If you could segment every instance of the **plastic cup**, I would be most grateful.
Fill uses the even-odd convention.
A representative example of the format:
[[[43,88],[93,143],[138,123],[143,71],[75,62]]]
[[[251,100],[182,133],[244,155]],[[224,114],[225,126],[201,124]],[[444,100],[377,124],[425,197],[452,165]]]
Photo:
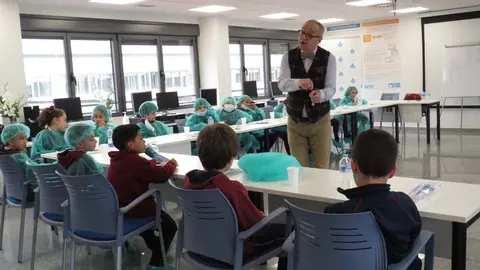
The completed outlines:
[[[298,186],[299,178],[299,167],[289,167],[287,168],[288,176],[288,180],[290,185],[294,186]]]
[[[275,112],[270,112],[270,119],[274,119],[275,117]]]
[[[242,117],[244,118],[241,118],[241,123],[242,125],[246,125],[247,124],[247,120],[246,117]]]
[[[184,129],[184,133],[189,134],[190,132],[190,127],[185,126]]]
[[[97,150],[98,149],[100,145],[100,138],[98,137],[94,137],[97,143],[96,146]]]

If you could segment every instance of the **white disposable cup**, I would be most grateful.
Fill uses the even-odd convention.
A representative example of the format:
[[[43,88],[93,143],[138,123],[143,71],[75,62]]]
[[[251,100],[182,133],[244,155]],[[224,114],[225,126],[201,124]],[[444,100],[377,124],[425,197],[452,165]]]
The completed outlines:
[[[184,129],[184,133],[189,134],[190,132],[190,127],[185,126]]]
[[[288,180],[290,184],[290,185],[294,186],[298,186],[299,176],[299,167],[289,167],[287,168],[288,176]]]
[[[94,137],[97,143],[96,146],[97,150],[100,145],[100,138],[98,137]]]
[[[275,117],[275,112],[270,112],[270,119],[274,119]]]
[[[242,125],[246,125],[247,124],[247,120],[246,117],[242,117],[244,118],[241,118],[241,123]]]

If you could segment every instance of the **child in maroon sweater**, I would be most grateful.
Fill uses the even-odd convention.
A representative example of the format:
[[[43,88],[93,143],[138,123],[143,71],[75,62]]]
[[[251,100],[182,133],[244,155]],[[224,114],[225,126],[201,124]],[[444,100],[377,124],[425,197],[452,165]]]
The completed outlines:
[[[264,214],[250,201],[247,190],[240,182],[230,180],[225,174],[227,170],[231,167],[234,159],[240,147],[238,136],[230,127],[223,124],[217,124],[204,127],[199,134],[197,141],[198,156],[205,170],[193,170],[187,174],[184,183],[184,188],[197,190],[214,189],[219,189],[229,201],[237,215],[239,231],[247,230],[264,218]],[[272,245],[282,245],[285,240],[285,224],[271,224],[245,241],[244,256],[246,258],[260,254]],[[278,269],[286,269],[287,262],[285,257],[280,257],[278,264]]]
[[[173,159],[162,166],[155,160],[148,160],[138,155],[145,152],[146,148],[140,129],[137,125],[122,125],[114,129],[112,138],[114,146],[121,151],[114,151],[109,153],[111,160],[108,172],[108,180],[116,191],[120,207],[126,206],[138,197],[149,190],[149,183],[165,183],[169,178],[173,176],[177,166],[177,162]],[[152,250],[152,255],[150,261],[150,269],[169,269],[172,267],[164,268],[159,238],[155,235],[154,230],[149,230],[144,232],[140,235],[144,240],[148,248]],[[135,217],[150,217],[155,216],[157,206],[153,197],[145,200],[125,214],[126,216]],[[176,223],[169,215],[162,211],[161,215],[162,223],[162,229],[165,247],[167,251],[177,231]]]

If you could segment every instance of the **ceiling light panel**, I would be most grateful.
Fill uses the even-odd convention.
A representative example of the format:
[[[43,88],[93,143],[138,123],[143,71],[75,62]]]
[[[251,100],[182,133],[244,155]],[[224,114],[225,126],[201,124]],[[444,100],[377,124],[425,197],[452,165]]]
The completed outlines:
[[[208,5],[210,6],[206,6],[195,8],[189,9],[189,11],[199,12],[210,13],[216,13],[229,11],[237,9],[236,7],[223,6],[217,5]]]
[[[295,13],[291,13],[279,12],[281,13],[276,13],[259,16],[262,18],[273,19],[283,19],[295,17],[299,16],[300,15]]]
[[[91,0],[88,2],[93,3],[104,4],[108,4],[123,5],[134,4],[146,1],[147,0]]]
[[[391,3],[391,0],[361,0],[357,1],[347,1],[346,5],[354,6],[358,7],[362,7],[375,5],[382,4]]]
[[[429,10],[428,8],[422,7],[410,7],[412,8],[408,8],[393,10],[390,12],[401,13],[409,13],[420,12]]]
[[[335,18],[327,18],[329,19],[324,19],[316,20],[319,22],[323,24],[327,24],[340,22],[345,21],[345,19]]]

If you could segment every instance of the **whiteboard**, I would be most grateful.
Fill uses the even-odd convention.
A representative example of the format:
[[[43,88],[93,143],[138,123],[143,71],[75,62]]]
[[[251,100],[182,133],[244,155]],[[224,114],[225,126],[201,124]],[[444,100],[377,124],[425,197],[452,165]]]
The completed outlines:
[[[445,46],[443,58],[443,73],[441,97],[480,97],[480,86],[479,82],[480,74],[480,43],[472,45],[454,46]]]
[[[342,98],[346,89],[350,86],[356,86],[359,91],[362,91],[362,60],[361,41],[360,37],[351,37],[353,38],[330,39],[321,41],[320,46],[331,53],[336,57],[337,69],[336,92],[334,98]],[[363,93],[359,94],[363,96]]]

